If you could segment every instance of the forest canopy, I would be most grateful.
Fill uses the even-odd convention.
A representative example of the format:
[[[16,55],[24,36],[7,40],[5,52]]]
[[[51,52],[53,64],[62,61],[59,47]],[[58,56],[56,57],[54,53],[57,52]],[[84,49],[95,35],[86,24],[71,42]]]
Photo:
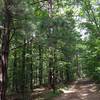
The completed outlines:
[[[8,94],[21,93],[32,92],[36,87],[41,86],[47,86],[51,87],[55,91],[56,91],[58,84],[67,84],[80,78],[84,78],[86,77],[100,84],[100,1],[98,0],[0,0],[0,80],[1,100],[6,100],[6,95]]]

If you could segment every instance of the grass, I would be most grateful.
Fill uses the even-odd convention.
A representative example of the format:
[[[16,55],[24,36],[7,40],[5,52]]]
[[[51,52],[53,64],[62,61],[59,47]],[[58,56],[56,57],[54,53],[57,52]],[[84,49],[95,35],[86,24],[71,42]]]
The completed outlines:
[[[49,91],[48,93],[44,95],[44,100],[51,100],[55,97],[59,96],[62,92],[58,90],[56,90],[55,93],[53,91]]]

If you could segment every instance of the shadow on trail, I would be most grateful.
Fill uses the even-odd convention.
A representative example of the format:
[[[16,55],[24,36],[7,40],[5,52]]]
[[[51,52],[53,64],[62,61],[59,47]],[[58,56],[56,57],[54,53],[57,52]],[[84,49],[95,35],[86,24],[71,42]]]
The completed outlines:
[[[83,79],[79,80],[75,82],[70,86],[69,90],[64,90],[63,88],[62,92],[63,90],[63,94],[59,97],[58,97],[53,100],[100,100],[100,91],[98,91],[97,86],[96,84],[89,80],[85,80],[87,79],[83,80],[81,80]]]
[[[7,95],[7,100],[44,100],[45,99],[41,96],[48,93],[48,91],[51,91],[47,88],[43,87],[40,87],[35,89],[31,92],[29,94],[28,92],[24,93],[17,93],[9,95]],[[43,98],[44,99],[42,99],[42,98]]]

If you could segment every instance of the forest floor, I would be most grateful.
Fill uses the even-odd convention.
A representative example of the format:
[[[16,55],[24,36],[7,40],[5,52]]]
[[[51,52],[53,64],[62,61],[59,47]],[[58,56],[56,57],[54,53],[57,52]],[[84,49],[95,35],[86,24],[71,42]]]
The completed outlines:
[[[10,98],[6,100],[100,100],[100,84],[95,84],[95,83],[85,79],[86,80],[80,79],[82,80],[78,80],[72,83],[67,87],[63,87],[58,89],[58,91],[59,91],[61,92],[56,92],[55,95],[52,91],[52,90],[47,87],[41,87],[34,89],[35,90],[31,93],[33,94],[31,94],[27,95],[29,94],[23,95],[26,97],[23,99],[19,99],[22,95],[23,94],[18,95],[20,94],[16,95],[10,96]],[[31,99],[28,98],[32,97],[31,98]]]
[[[99,90],[100,85],[98,84],[96,84],[88,80],[79,80],[75,82],[71,85],[70,84],[70,88],[68,90],[64,89],[60,89],[64,92],[59,96],[54,98],[53,100],[100,100],[100,88]]]

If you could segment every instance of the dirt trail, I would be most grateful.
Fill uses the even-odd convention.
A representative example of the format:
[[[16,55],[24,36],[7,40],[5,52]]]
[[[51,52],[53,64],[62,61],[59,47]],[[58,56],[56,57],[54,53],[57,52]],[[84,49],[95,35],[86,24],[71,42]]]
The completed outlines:
[[[54,98],[54,100],[100,100],[100,92],[97,88],[97,87],[94,83],[87,80],[79,80],[77,81],[72,85],[71,86],[69,89],[70,90],[62,89],[63,93],[64,92],[61,96]]]

